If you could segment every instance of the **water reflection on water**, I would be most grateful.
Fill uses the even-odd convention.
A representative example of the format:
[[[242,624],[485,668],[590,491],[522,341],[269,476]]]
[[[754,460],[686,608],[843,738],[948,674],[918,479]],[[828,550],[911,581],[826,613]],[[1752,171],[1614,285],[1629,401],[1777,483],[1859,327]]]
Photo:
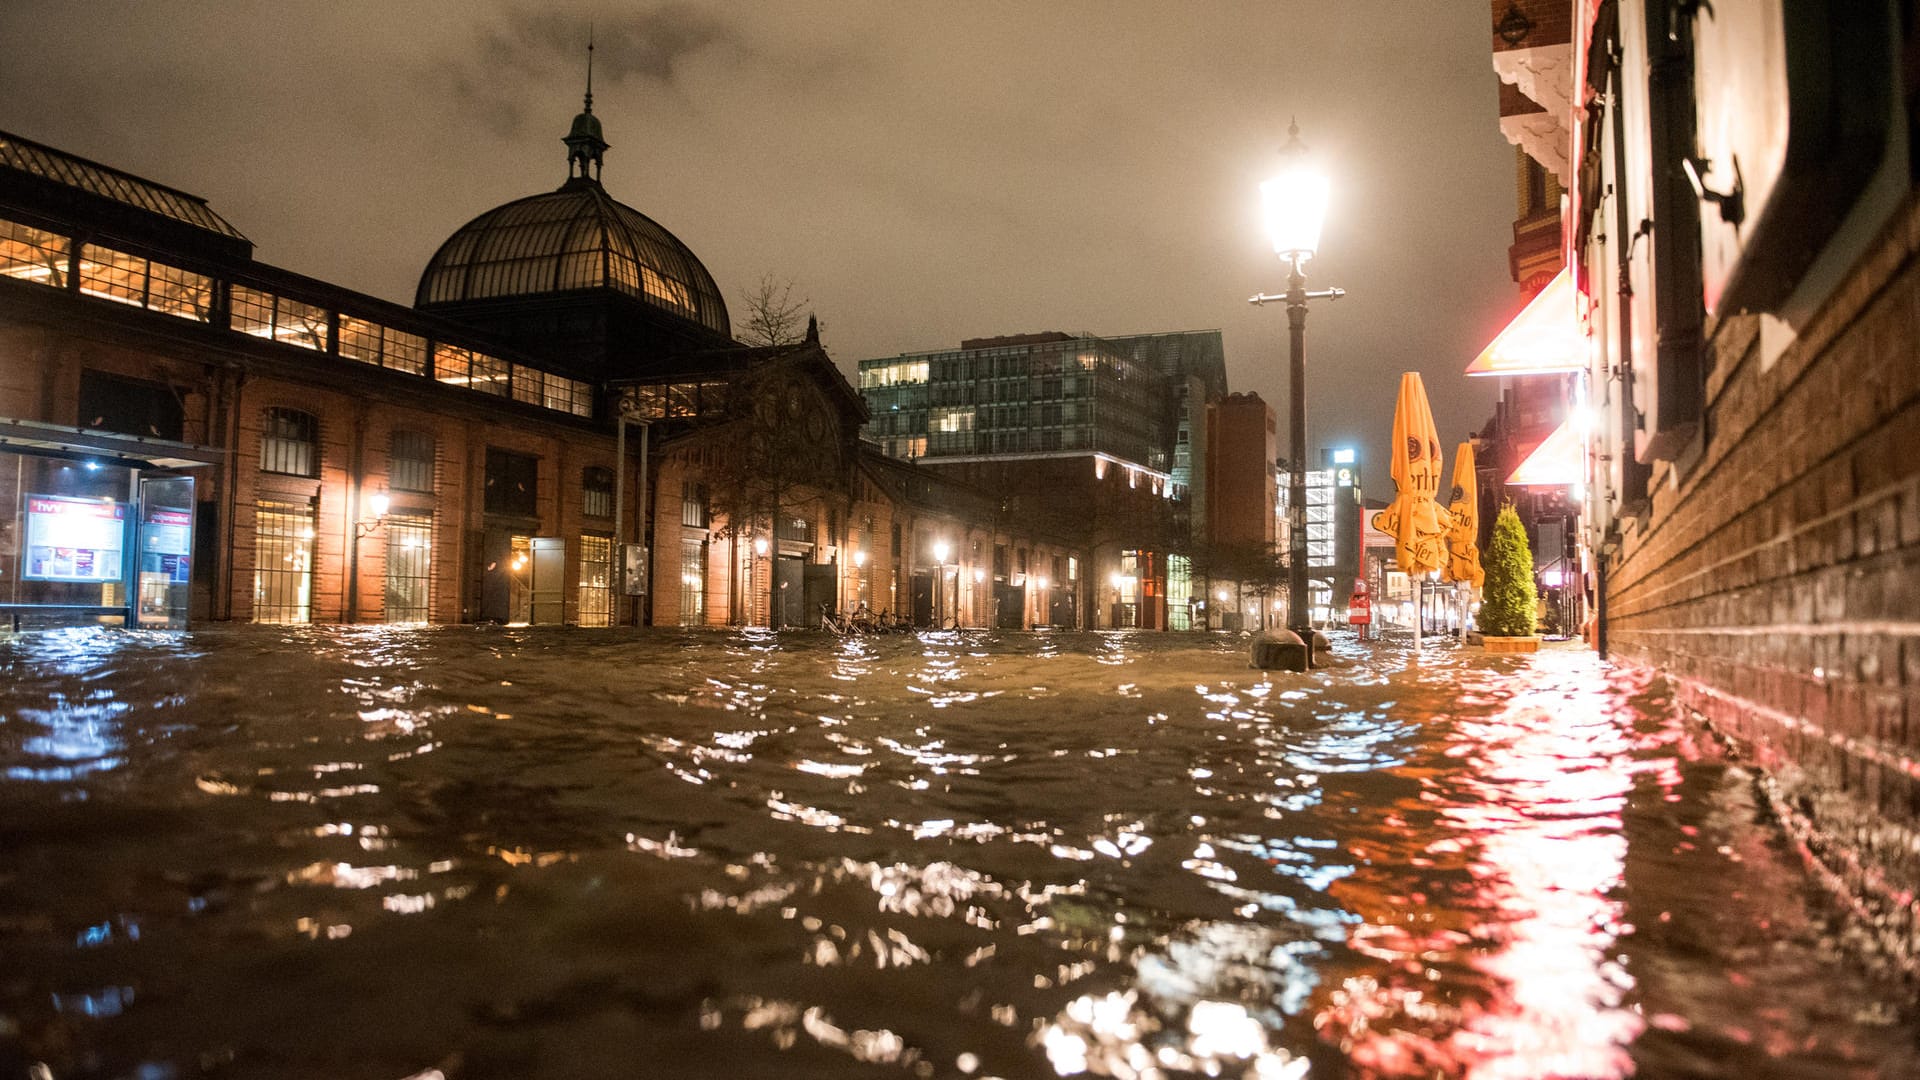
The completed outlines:
[[[1822,907],[1756,809],[1750,779],[1671,714],[1663,686],[1570,651],[1500,659],[1437,648],[1416,664],[1391,647],[1310,679],[1247,670],[1241,643],[1155,635],[938,633],[916,637],[354,629],[218,629],[177,636],[77,631],[0,640],[0,956],[0,1076],[45,1061],[54,1076],[496,1077],[521,1076],[1375,1076],[1892,1075],[1920,1067],[1908,1014],[1836,954]]]

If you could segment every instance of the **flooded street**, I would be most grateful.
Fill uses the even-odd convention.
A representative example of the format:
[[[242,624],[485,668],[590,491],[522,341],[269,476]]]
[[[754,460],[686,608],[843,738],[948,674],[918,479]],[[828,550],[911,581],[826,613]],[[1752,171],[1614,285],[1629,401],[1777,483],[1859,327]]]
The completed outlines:
[[[529,631],[452,627],[422,630],[214,628],[171,637],[90,630],[0,640],[0,1076],[105,1077],[909,1077],[1900,1076],[1920,1070],[1905,994],[1850,960],[1799,857],[1768,820],[1754,778],[1671,713],[1665,687],[1568,649],[1521,657],[1341,645],[1342,667],[1311,678],[1248,670],[1242,641],[1147,634],[948,634],[839,640],[816,634]]]

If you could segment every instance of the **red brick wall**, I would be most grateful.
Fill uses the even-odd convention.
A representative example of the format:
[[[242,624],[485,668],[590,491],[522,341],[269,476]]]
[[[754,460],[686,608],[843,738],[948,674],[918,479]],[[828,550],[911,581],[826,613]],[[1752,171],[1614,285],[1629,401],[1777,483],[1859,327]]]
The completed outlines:
[[[1682,702],[1743,742],[1779,781],[1780,805],[1822,861],[1883,908],[1888,926],[1908,934],[1915,924],[1912,890],[1920,889],[1920,763],[1920,423],[1920,203],[1910,203],[1790,348],[1768,364],[1754,318],[1727,319],[1712,330],[1705,455],[1682,476],[1663,465],[1654,471],[1649,524],[1629,532],[1609,567],[1610,640],[1619,657],[1658,666],[1674,676]]]

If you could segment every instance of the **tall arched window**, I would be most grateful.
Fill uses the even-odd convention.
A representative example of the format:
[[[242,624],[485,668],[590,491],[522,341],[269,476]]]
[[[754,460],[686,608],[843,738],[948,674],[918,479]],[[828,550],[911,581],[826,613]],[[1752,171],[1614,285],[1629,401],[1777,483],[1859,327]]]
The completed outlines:
[[[317,419],[311,414],[290,408],[272,407],[265,410],[260,443],[260,468],[266,472],[305,477],[318,476]]]

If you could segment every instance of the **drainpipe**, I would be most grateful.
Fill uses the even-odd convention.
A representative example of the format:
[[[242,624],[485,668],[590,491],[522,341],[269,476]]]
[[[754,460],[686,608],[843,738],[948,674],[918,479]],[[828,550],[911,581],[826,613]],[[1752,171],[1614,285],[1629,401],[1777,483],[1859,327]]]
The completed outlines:
[[[348,495],[343,515],[343,531],[346,548],[346,601],[343,622],[350,624],[358,622],[359,580],[359,549],[360,545],[359,508],[362,500],[366,417],[366,408],[363,401],[357,403],[354,416],[354,439],[347,487]]]
[[[225,536],[218,555],[222,562],[219,576],[224,577],[226,584],[219,599],[220,613],[217,617],[229,622],[233,617],[237,567],[234,553],[239,505],[238,488],[240,426],[243,413],[242,402],[246,373],[245,369],[230,364],[227,370],[226,456],[223,499],[228,509],[222,526]]]

